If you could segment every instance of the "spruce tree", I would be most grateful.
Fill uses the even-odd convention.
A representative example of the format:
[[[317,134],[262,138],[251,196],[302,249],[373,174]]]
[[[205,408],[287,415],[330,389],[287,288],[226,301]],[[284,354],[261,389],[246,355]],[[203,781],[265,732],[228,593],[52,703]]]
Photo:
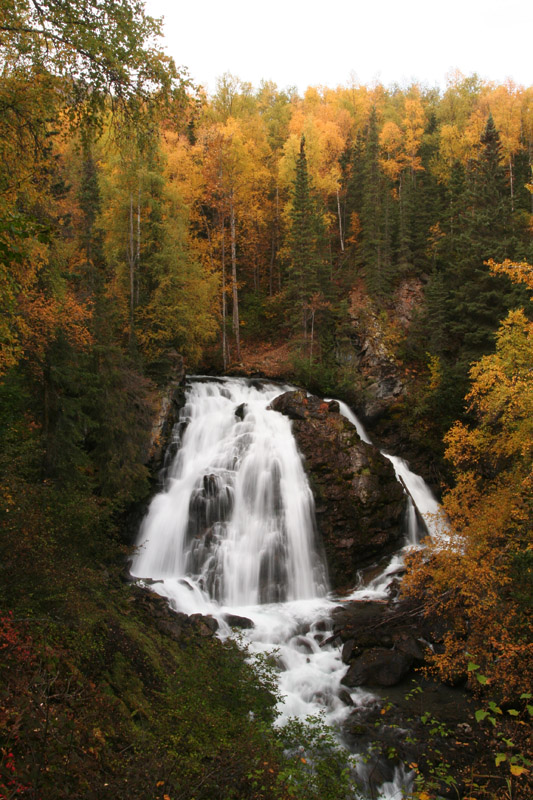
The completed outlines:
[[[445,428],[452,419],[462,416],[463,399],[468,390],[470,364],[495,347],[495,331],[509,308],[521,303],[521,293],[504,279],[491,275],[485,262],[491,258],[501,261],[514,257],[516,250],[515,230],[505,169],[501,165],[500,139],[490,116],[479,144],[477,156],[464,168],[458,163],[453,166],[447,192],[447,208],[443,218],[444,237],[440,246],[436,266],[426,293],[427,315],[427,336],[430,352],[442,358],[442,380],[432,399],[436,414]]]
[[[305,147],[305,138],[302,134],[299,154],[296,165],[296,173],[293,188],[292,208],[290,212],[291,226],[289,241],[290,262],[288,272],[288,290],[290,299],[293,304],[295,326],[301,325],[306,338],[311,298],[326,289],[325,260],[323,256],[324,237],[323,224],[312,190],[308,171]]]
[[[384,295],[390,290],[391,252],[391,216],[390,187],[381,169],[379,162],[380,151],[376,109],[372,108],[367,130],[363,162],[362,179],[361,223],[362,227],[361,244],[361,255],[365,271],[367,287],[372,294],[377,297]]]
[[[499,136],[490,115],[479,145],[478,157],[472,160],[465,176],[464,195],[458,204],[461,212],[456,222],[457,233],[453,235],[456,251],[453,255],[454,261],[450,265],[449,277],[451,281],[450,312],[450,333],[453,349],[460,353],[463,360],[470,362],[493,348],[496,327],[516,298],[516,293],[505,280],[494,278],[485,263],[490,258],[500,261],[514,256],[516,245],[513,228],[510,197],[505,170],[501,164],[501,148]]]

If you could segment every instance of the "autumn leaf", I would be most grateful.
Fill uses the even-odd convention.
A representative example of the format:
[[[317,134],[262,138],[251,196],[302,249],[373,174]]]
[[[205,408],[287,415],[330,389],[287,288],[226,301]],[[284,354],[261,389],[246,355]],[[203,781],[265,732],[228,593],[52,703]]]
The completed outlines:
[[[511,763],[510,768],[511,773],[515,776],[520,776],[524,774],[528,774],[529,770],[527,768],[520,766],[516,764],[512,764]]]

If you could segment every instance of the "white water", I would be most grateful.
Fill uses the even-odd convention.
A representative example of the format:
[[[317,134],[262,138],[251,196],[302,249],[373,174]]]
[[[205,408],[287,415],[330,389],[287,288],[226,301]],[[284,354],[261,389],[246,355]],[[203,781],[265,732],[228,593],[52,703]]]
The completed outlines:
[[[170,470],[166,490],[155,497],[141,529],[133,571],[136,576],[163,579],[191,576],[196,586],[221,604],[232,607],[323,596],[327,590],[326,569],[317,552],[313,497],[286,417],[267,409],[269,402],[284,390],[270,384],[262,391],[241,381],[229,379],[223,382],[196,382],[192,384],[180,420],[187,425],[178,455]],[[235,413],[240,406],[240,417]]]
[[[275,397],[291,388],[265,384],[259,388],[239,378],[214,381],[193,381],[179,420],[186,425],[177,455],[167,475],[165,490],[154,498],[142,526],[131,571],[137,578],[159,580],[153,589],[169,599],[171,606],[186,613],[213,614],[219,621],[221,635],[231,634],[223,614],[232,613],[252,619],[254,627],[244,632],[253,652],[276,653],[282,702],[278,724],[293,716],[305,717],[324,712],[327,723],[340,723],[352,710],[339,698],[340,682],[346,670],[338,647],[323,643],[331,634],[328,621],[332,608],[339,604],[327,595],[326,569],[316,539],[313,497],[286,417],[267,408]],[[384,454],[391,460],[422,513],[432,513],[436,502],[422,479],[412,473],[403,460]],[[403,564],[401,551],[371,583],[355,591],[349,599],[386,598],[388,585]],[[401,798],[404,777],[399,771],[394,781],[381,787],[381,798]],[[418,540],[420,529],[413,507],[406,545],[413,546]],[[355,425],[362,440],[370,441],[360,422],[343,402],[340,411]],[[349,692],[355,706],[369,702],[373,695],[360,689]]]
[[[407,536],[406,546],[416,546],[425,533],[417,518],[417,512],[422,517],[424,526],[431,538],[437,540],[446,540],[448,533],[448,525],[441,507],[423,478],[410,470],[408,463],[403,459],[381,450],[381,454],[392,463],[397,478],[407,490],[409,494]],[[364,427],[348,405],[338,400],[341,413],[354,425],[361,439],[369,444],[373,444]]]

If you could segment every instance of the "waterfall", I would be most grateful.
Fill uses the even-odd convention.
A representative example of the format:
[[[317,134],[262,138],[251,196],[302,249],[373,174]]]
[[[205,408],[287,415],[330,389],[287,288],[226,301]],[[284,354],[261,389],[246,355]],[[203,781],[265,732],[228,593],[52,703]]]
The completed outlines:
[[[216,382],[194,381],[189,389],[179,420],[185,430],[177,456],[167,475],[165,490],[154,499],[141,529],[132,574],[140,578],[190,580],[210,599],[227,606],[251,605],[325,596],[327,589],[326,570],[318,549],[314,518],[314,501],[287,418],[268,409],[269,402],[286,389],[269,384],[260,387],[237,379]]]
[[[427,531],[433,539],[447,539],[448,525],[443,515],[442,509],[431,490],[422,477],[413,472],[405,460],[381,450],[381,454],[391,462],[397,478],[409,495],[409,501],[407,515],[407,529],[406,533],[408,545],[417,545]],[[362,441],[373,444],[361,422],[346,403],[338,400],[341,413],[354,425]],[[422,517],[423,525],[418,521],[417,512]]]
[[[292,433],[289,418],[268,408],[274,397],[294,387],[231,378],[190,380],[176,432],[177,454],[166,472],[164,489],[154,497],[140,531],[131,572],[136,578],[155,581],[154,588],[177,610],[190,614],[198,612],[216,615],[222,637],[232,633],[224,618],[227,612],[248,617],[254,624],[245,634],[252,653],[276,653],[282,699],[277,725],[291,717],[323,714],[330,724],[340,723],[351,711],[342,698],[348,691],[340,683],[346,669],[339,648],[327,642],[331,634],[330,614],[337,603],[327,592],[327,573],[316,533],[313,498]],[[397,477],[402,479],[432,534],[430,515],[438,507],[428,487],[400,458],[383,453],[393,464]],[[385,598],[391,581],[403,564],[401,550],[371,583],[354,591],[350,598]],[[401,798],[411,777],[397,769],[393,780],[380,786],[379,799]],[[422,531],[412,502],[407,528],[406,548],[418,542]],[[340,402],[340,411],[355,425],[362,440],[371,442],[366,432],[349,407]],[[352,706],[369,704],[373,696],[362,688],[349,691]],[[364,779],[365,765],[360,761],[360,773]]]

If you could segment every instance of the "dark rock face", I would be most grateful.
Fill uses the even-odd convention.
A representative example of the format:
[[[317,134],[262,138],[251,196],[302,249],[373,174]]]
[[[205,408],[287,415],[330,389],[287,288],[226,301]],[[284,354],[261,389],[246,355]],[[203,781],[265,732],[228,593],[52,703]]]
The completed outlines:
[[[404,599],[398,602],[374,601],[352,601],[332,611],[333,634],[343,642],[342,659],[349,667],[342,681],[345,686],[353,687],[362,685],[387,687],[394,686],[402,681],[412,668],[424,665],[427,647],[437,645],[445,632],[441,620],[431,620],[425,616],[421,608],[413,608],[412,603]]]
[[[371,648],[353,661],[342,680],[342,684],[351,687],[366,685],[367,686],[380,686],[384,687],[393,686],[400,682],[408,672],[413,661],[412,657],[394,649],[378,648]]]
[[[173,455],[167,452],[173,429],[179,418],[179,413],[184,403],[185,375],[185,366],[183,358],[176,352],[173,356],[172,369],[172,378],[166,385],[159,397],[157,403],[157,410],[150,435],[150,442],[145,461],[152,474],[156,474],[165,466],[165,461]]]
[[[396,480],[392,466],[373,446],[361,441],[354,426],[340,414],[336,401],[325,402],[302,391],[292,391],[278,397],[271,403],[271,408],[288,416],[293,422],[292,428],[299,448],[305,459],[304,465],[310,480],[315,499],[317,522],[326,555],[332,588],[341,589],[353,586],[357,570],[371,563],[374,559],[396,549],[403,534],[403,520],[406,500],[401,487]]]
[[[148,470],[149,484],[147,494],[139,500],[131,504],[122,517],[122,528],[124,540],[130,544],[134,544],[138,534],[141,523],[147,512],[152,492],[163,486],[168,466],[171,464],[179,446],[179,442],[173,440],[173,432],[179,419],[180,412],[185,402],[185,364],[182,356],[175,352],[167,353],[166,366],[171,372],[172,377],[163,387],[154,391],[152,424],[146,442],[146,448],[142,462]]]
[[[132,585],[129,601],[140,607],[149,613],[159,631],[177,641],[181,641],[193,636],[205,638],[213,637],[218,629],[218,621],[210,615],[195,614],[189,615],[171,610],[167,599],[156,594],[145,588]]]
[[[432,797],[457,799],[463,797],[464,786],[460,774],[465,765],[469,771],[475,756],[476,763],[485,750],[490,753],[489,738],[491,733],[480,730],[478,740],[474,737],[471,724],[465,723],[465,718],[473,722],[474,705],[464,692],[454,690],[418,677],[407,687],[385,690],[383,699],[374,698],[364,705],[358,706],[352,711],[343,726],[343,737],[348,747],[360,751],[369,748],[367,756],[370,796],[377,796],[379,787],[384,781],[393,779],[395,769],[402,764],[416,764],[418,772],[433,786]],[[442,778],[437,777],[436,764],[441,770]],[[452,781],[444,780],[447,771]]]
[[[388,308],[385,323],[379,308],[371,298],[361,282],[351,289],[349,315],[351,322],[351,333],[349,340],[338,346],[336,354],[338,363],[355,368],[362,381],[357,392],[357,406],[366,422],[374,422],[393,408],[397,402],[403,399],[406,391],[402,377],[402,371],[396,354],[389,340],[388,327],[391,323],[401,330],[408,331],[416,312],[423,300],[423,282],[417,278],[408,278],[403,280],[397,289],[392,300],[392,305]]]
[[[343,644],[342,657],[348,668],[338,695],[348,706],[351,698],[347,688],[363,685],[372,687],[374,696],[356,704],[342,726],[343,739],[350,750],[366,751],[368,794],[376,797],[381,783],[393,779],[395,768],[402,764],[417,764],[416,769],[433,785],[435,796],[462,798],[463,785],[460,779],[460,768],[470,769],[474,752],[476,762],[483,759],[483,751],[491,752],[487,742],[492,734],[473,724],[476,702],[466,691],[424,678],[417,668],[423,664],[429,648],[437,649],[452,621],[426,614],[424,608],[408,598],[400,597],[399,601],[348,601],[332,611],[333,636]],[[440,765],[442,778],[436,776],[435,764]],[[455,778],[453,784],[448,781],[446,771]]]

